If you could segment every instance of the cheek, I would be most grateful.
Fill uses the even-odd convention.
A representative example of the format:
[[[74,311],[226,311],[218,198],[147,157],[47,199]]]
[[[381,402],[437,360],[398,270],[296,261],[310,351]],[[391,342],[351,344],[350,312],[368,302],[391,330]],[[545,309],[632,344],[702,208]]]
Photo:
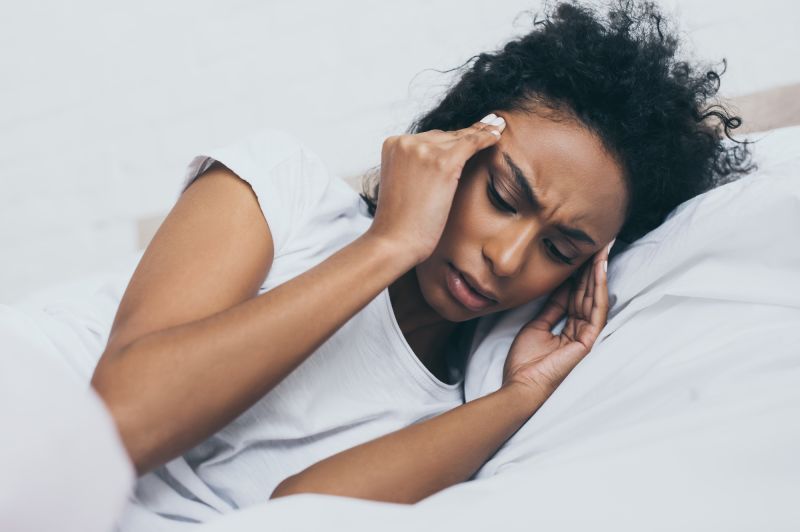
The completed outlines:
[[[519,277],[508,292],[509,297],[506,304],[511,308],[525,304],[550,292],[553,285],[557,286],[558,280],[554,276],[551,268],[544,266]]]
[[[507,296],[504,308],[512,308],[520,306],[551,293],[570,277],[576,268],[565,268],[552,262],[547,258],[537,254],[533,259],[530,265],[514,281],[513,286],[508,286],[505,292]]]
[[[435,252],[437,263],[445,258],[466,264],[478,264],[481,259],[474,256],[482,254],[482,245],[498,232],[506,230],[507,217],[493,206],[486,194],[486,183],[481,173],[477,171],[464,174],[457,190],[445,229]],[[545,255],[541,248],[535,246],[529,263],[521,274],[512,280],[508,278],[506,286],[500,286],[504,297],[504,309],[512,308],[522,305],[549,293],[559,286],[578,266],[568,268],[555,263]],[[418,268],[418,274],[427,281],[434,273],[421,264]]]
[[[461,182],[457,190],[449,213],[447,222],[438,246],[437,251],[446,249],[452,251],[471,246],[478,246],[488,234],[492,223],[496,223],[493,213],[487,206],[488,201],[482,201],[480,186],[474,179]]]
[[[455,230],[462,230],[476,235],[483,234],[489,235],[492,229],[503,223],[504,217],[491,203],[486,193],[486,183],[480,174],[470,176],[460,184],[455,196],[448,220],[448,224]]]

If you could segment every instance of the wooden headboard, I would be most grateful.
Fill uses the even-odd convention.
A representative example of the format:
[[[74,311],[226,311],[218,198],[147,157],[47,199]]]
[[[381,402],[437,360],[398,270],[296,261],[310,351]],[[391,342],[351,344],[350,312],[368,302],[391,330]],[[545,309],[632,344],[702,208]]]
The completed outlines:
[[[732,98],[728,100],[732,108],[744,119],[740,130],[744,133],[757,132],[800,124],[800,83],[769,89]]]

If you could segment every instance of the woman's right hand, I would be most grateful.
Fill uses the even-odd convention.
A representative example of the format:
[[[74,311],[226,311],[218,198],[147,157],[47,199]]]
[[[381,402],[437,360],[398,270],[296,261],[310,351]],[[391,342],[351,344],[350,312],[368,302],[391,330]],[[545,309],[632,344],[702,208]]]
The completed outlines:
[[[461,130],[451,131],[433,130],[417,134],[388,137],[383,143],[381,159],[381,176],[376,213],[369,231],[372,235],[387,239],[394,244],[402,246],[415,260],[416,265],[432,254],[443,232],[465,163],[477,152],[495,144],[505,126],[505,121],[491,113],[481,121]]]

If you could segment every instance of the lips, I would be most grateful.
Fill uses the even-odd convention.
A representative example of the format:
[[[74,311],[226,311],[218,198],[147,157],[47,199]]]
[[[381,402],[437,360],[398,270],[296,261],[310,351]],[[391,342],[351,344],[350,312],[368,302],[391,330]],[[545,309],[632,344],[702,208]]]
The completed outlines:
[[[459,272],[472,290],[485,298],[490,300],[497,303],[497,299],[494,294],[482,288],[480,284],[473,279],[469,274],[459,271]]]
[[[497,303],[496,301],[476,289],[460,271],[448,263],[446,274],[446,285],[451,296],[464,307],[475,312],[483,310]]]

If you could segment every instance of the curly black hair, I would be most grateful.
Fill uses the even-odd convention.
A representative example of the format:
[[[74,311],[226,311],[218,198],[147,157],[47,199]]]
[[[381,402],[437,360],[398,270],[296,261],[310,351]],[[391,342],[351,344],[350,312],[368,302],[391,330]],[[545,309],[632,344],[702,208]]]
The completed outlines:
[[[730,132],[741,125],[741,120],[715,99],[726,64],[723,58],[721,72],[677,59],[678,37],[654,3],[626,0],[607,5],[605,17],[590,7],[571,2],[558,3],[548,9],[543,20],[535,19],[530,33],[507,43],[500,51],[475,55],[451,71],[465,71],[436,107],[417,119],[407,132],[418,133],[434,129],[453,130],[467,127],[492,111],[545,110],[572,117],[594,132],[623,168],[628,194],[627,211],[618,238],[631,243],[659,225],[676,206],[695,196],[742,175],[754,168],[748,142],[734,139]],[[367,176],[361,196],[373,217],[376,211],[379,184],[376,173]]]

